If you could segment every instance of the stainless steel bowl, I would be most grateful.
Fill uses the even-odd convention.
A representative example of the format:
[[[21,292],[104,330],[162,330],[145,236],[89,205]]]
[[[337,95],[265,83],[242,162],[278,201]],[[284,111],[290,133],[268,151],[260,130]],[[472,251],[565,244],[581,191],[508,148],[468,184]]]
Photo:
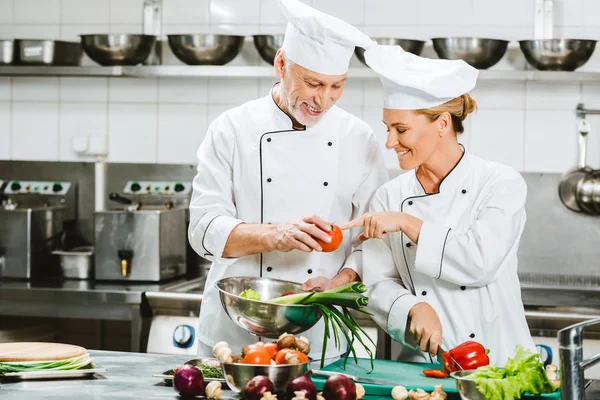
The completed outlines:
[[[252,289],[259,293],[261,300],[269,300],[290,291],[301,292],[300,284],[291,282],[266,278],[250,277],[235,277],[223,279],[217,282],[216,286],[219,291],[221,303],[227,314],[237,325],[255,335],[270,338],[277,338],[283,333],[297,334],[306,331],[316,324],[321,317],[321,311],[316,307],[304,305],[282,305],[246,299],[239,296],[245,289]]]
[[[476,384],[474,380],[470,379],[470,375],[472,375],[476,370],[465,370],[463,371],[459,371],[453,372],[449,375],[456,380],[457,389],[462,400],[486,400],[484,395],[478,390]]]
[[[381,45],[398,45],[408,52],[412,53],[416,55],[420,55],[423,50],[426,41],[407,39],[392,38],[384,37],[379,38],[373,38],[377,43]],[[365,49],[361,47],[355,47],[355,54],[362,63],[366,65],[364,55]]]
[[[469,37],[452,37],[450,38],[436,38],[432,39],[434,48],[439,58],[453,60],[460,59],[465,61],[475,68],[482,69],[486,69],[496,64],[505,55],[509,41],[496,39],[477,38]]]
[[[66,66],[75,66],[80,65],[82,56],[82,47],[80,43],[64,41],[39,39],[14,39],[14,58],[13,63],[17,65],[43,65]]]
[[[239,363],[240,357],[236,356],[233,363],[229,364],[225,363],[221,364],[224,377],[230,389],[236,393],[240,393],[243,389],[246,383],[255,376],[262,375],[267,376],[274,385],[276,393],[282,394],[285,393],[288,383],[294,379],[304,374],[309,370],[310,362],[299,364],[265,365],[261,365],[245,364]]]
[[[12,64],[14,55],[14,41],[11,39],[0,40],[0,65],[8,65]]]
[[[93,263],[94,247],[92,246],[80,246],[82,247],[77,247],[70,250],[57,250],[52,252],[52,254],[59,256],[62,273],[64,278],[71,279],[91,279],[94,275]]]
[[[86,54],[94,61],[104,66],[125,65],[136,65],[141,63],[147,59],[156,41],[156,36],[137,34],[87,34],[81,35],[81,43]]]
[[[264,61],[273,65],[275,56],[277,52],[281,47],[283,43],[285,35],[281,34],[281,35],[253,35],[254,44],[259,54]]]
[[[597,41],[593,40],[561,39],[541,39],[539,40],[525,40],[519,41],[520,47],[527,61],[535,68],[539,70],[568,71],[572,71],[584,65],[589,59],[594,51]]]
[[[168,35],[169,46],[177,58],[183,62],[190,65],[224,65],[231,61],[239,54],[242,49],[244,41],[244,36],[204,34],[181,34],[179,35]]]

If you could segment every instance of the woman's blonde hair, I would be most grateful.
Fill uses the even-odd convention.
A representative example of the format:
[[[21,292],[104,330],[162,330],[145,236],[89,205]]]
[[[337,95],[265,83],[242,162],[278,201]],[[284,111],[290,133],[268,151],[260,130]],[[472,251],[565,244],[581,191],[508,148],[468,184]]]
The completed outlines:
[[[442,113],[447,112],[451,115],[453,127],[456,134],[460,134],[464,132],[463,122],[466,118],[467,115],[473,112],[477,109],[477,102],[471,97],[469,93],[466,93],[443,104],[428,109],[414,110],[418,114],[424,115],[429,118],[432,122],[438,119]]]

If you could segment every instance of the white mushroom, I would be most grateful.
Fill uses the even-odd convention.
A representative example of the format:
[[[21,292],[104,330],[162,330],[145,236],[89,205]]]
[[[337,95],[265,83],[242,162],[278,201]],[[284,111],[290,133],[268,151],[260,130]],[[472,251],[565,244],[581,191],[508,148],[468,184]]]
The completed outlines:
[[[277,400],[277,395],[271,394],[272,393],[268,391],[264,393],[261,399],[262,400]]]
[[[322,397],[322,393],[318,393],[317,396],[317,400],[325,400],[323,396]]]
[[[434,390],[431,394],[430,400],[444,400],[447,398],[447,394],[442,390],[442,385],[435,385]]]
[[[356,398],[357,400],[362,399],[365,395],[365,391],[364,387],[360,384],[359,383],[355,383],[356,389]]]
[[[222,363],[233,363],[232,352],[229,347],[227,342],[219,342],[215,344],[212,350],[213,355]]]
[[[222,386],[220,382],[216,381],[213,381],[209,382],[205,389],[205,396],[209,399],[221,399],[222,395]]]
[[[290,400],[304,400],[306,399],[305,395],[305,391],[301,390],[303,391],[296,391],[294,392],[295,396]]]
[[[557,371],[558,369],[556,365],[551,364],[546,366],[546,374],[549,380],[556,380],[557,378]]]
[[[408,393],[407,389],[403,386],[395,386],[392,390],[391,394],[393,399],[396,400],[406,400],[408,397]]]
[[[431,395],[423,390],[423,389],[419,388],[415,392],[412,388],[408,393],[408,397],[412,400],[430,400]]]

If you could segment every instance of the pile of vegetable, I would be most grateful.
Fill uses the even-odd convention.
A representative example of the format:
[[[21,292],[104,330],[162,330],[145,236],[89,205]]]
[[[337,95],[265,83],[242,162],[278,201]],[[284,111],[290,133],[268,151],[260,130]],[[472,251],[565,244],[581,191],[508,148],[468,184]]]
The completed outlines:
[[[220,382],[216,381],[211,381],[205,386],[204,378],[202,370],[195,366],[187,364],[179,367],[175,370],[173,378],[173,389],[184,398],[192,398],[198,396],[203,396],[209,399],[221,399],[222,395],[222,386]]]
[[[213,355],[222,363],[229,363],[238,362],[246,364],[264,365],[289,364],[299,364],[309,362],[308,354],[310,350],[309,340],[301,336],[297,337],[291,334],[283,333],[276,342],[264,343],[266,342],[259,342],[246,346],[242,351],[239,357],[234,358],[232,351],[226,342],[220,342],[215,345],[212,350]]]
[[[24,372],[47,371],[72,370],[83,369],[88,369],[93,367],[93,360],[88,353],[84,355],[63,360],[53,361],[27,362],[0,362],[0,375],[7,373],[19,373]]]
[[[408,400],[406,399],[415,400],[444,400],[447,398],[447,394],[442,389],[442,385],[436,385],[433,392],[430,394],[423,390],[419,388],[416,390],[412,389],[409,391],[403,386],[397,386],[392,389],[391,395],[394,400]]]
[[[539,395],[543,393],[552,393],[560,386],[560,382],[556,378],[556,366],[551,366],[546,370],[538,354],[525,349],[519,345],[513,358],[509,358],[503,369],[493,366],[487,366],[478,368],[470,377],[476,382],[478,390],[487,398],[502,400],[511,400],[521,398],[522,394],[526,392],[535,395]]]
[[[223,379],[223,375],[222,370],[218,361],[213,359],[206,359],[208,360],[192,362],[185,363],[194,366],[201,370],[204,378],[208,378]],[[164,375],[174,375],[176,369],[173,369],[163,372]]]
[[[372,369],[374,356],[372,352],[363,339],[366,338],[374,345],[373,341],[361,327],[348,309],[353,309],[369,315],[364,309],[368,302],[368,298],[364,294],[368,288],[361,282],[353,282],[347,285],[325,291],[294,294],[288,294],[268,301],[272,303],[286,305],[296,304],[317,306],[322,311],[325,325],[321,362],[321,367],[324,366],[327,344],[328,340],[333,336],[337,349],[341,347],[340,335],[344,336],[350,345],[350,351],[357,363],[357,357],[354,348],[355,341],[359,342],[370,356]],[[344,364],[347,360],[350,353],[346,353]]]
[[[356,384],[343,375],[334,375],[328,378],[324,386],[322,393],[317,393],[316,387],[310,378],[310,370],[307,373],[291,381],[286,388],[286,399],[291,400],[358,400],[363,398],[365,394],[364,386]],[[275,390],[272,382],[265,376],[256,376],[247,382],[242,392],[243,400],[276,400],[277,396],[273,394]]]

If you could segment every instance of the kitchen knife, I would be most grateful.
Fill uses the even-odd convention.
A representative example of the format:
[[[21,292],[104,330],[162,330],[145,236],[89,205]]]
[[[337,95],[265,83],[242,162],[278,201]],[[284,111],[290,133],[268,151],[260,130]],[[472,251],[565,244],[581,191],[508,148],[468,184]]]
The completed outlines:
[[[395,382],[370,378],[361,377],[344,373],[332,371],[314,370],[313,369],[312,374],[317,375],[329,376],[338,375],[342,375],[355,382],[360,383],[376,384],[380,385],[393,386],[407,386],[403,384]]]
[[[448,356],[449,358],[460,371],[464,370],[461,366],[451,355],[451,353],[446,351],[440,346],[438,350],[438,360],[442,360],[440,362],[443,366],[444,364],[442,358],[442,354],[444,353],[448,353]]]

